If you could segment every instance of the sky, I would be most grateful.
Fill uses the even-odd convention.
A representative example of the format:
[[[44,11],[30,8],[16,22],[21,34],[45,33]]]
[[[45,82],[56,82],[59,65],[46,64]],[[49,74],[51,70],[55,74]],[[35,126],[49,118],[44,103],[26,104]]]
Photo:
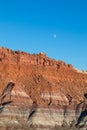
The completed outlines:
[[[80,69],[81,70],[87,70],[87,0],[0,0],[0,46],[8,48],[14,50],[20,50],[25,52],[34,53],[44,52],[49,57],[57,60],[61,60],[65,62],[67,64],[71,64],[76,68]]]

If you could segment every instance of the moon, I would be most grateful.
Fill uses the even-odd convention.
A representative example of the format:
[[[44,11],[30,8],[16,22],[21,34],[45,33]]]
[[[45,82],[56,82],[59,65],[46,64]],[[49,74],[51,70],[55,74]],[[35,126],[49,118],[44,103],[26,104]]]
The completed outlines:
[[[56,38],[58,36],[55,34],[53,34],[53,38]]]

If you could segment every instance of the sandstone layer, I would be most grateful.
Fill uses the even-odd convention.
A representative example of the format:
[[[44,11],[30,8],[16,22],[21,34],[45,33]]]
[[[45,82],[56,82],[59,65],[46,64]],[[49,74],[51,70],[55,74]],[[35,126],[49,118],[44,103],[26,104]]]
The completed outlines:
[[[57,126],[70,126],[74,125],[79,122],[79,126],[80,128],[84,124],[84,128],[81,129],[86,129],[87,125],[86,124],[87,118],[86,120],[87,115],[86,108],[87,99],[85,95],[86,95],[87,91],[87,72],[85,71],[80,71],[74,68],[73,66],[62,61],[52,59],[47,57],[45,53],[33,54],[31,54],[19,51],[13,51],[6,48],[1,47],[0,50],[0,93],[1,95],[6,85],[10,82],[14,82],[15,84],[11,94],[12,94],[12,101],[9,101],[9,96],[5,97],[2,104],[0,108],[0,125],[4,129],[5,129],[11,125],[12,126],[16,125],[20,128],[22,126],[26,126],[27,127],[22,129],[27,129],[31,126],[35,126],[35,128],[40,129],[40,127],[46,130],[47,129],[53,129]],[[83,115],[84,110],[86,114],[84,114]],[[82,113],[82,117],[80,120],[81,115]],[[15,129],[14,127],[11,129]]]

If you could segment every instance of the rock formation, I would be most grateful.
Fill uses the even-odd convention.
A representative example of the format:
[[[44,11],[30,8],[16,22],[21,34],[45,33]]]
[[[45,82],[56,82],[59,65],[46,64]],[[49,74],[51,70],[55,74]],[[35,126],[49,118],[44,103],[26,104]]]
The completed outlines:
[[[33,54],[31,54],[19,51],[13,51],[6,48],[1,47],[0,50],[0,95],[1,95],[6,85],[10,82],[16,83],[15,84],[15,86],[12,91],[12,102],[9,102],[9,98],[7,97],[4,98],[3,105],[1,105],[0,110],[1,114],[0,115],[0,124],[1,128],[2,126],[7,128],[9,125],[10,129],[13,125],[13,129],[14,130],[17,125],[19,129],[22,125],[24,127],[26,126],[25,130],[27,130],[28,127],[32,126],[38,129],[42,128],[46,130],[48,128],[53,128],[56,126],[62,126],[65,124],[72,126],[73,122],[75,122],[77,128],[82,127],[81,123],[85,126],[84,130],[87,126],[86,124],[87,118],[82,121],[81,116],[81,115],[83,111],[83,107],[86,109],[85,105],[87,101],[87,98],[83,95],[87,93],[87,72],[85,71],[80,71],[74,68],[73,66],[62,61],[52,59],[47,57],[45,53]]]

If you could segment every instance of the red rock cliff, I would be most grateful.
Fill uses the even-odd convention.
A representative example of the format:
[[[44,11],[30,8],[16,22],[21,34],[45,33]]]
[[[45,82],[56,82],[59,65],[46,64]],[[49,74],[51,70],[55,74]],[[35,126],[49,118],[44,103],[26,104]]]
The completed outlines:
[[[68,94],[69,95],[75,100],[79,101],[83,99],[83,96],[86,91],[87,93],[87,73],[83,72],[80,72],[73,68],[73,66],[69,64],[68,65],[66,64],[62,61],[57,61],[47,57],[46,54],[42,53],[36,54],[37,55],[33,54],[32,55],[24,52],[18,51],[14,51],[4,48],[0,48],[0,72],[1,88],[0,86],[1,92],[3,88],[7,83],[9,81],[13,81],[17,84],[16,85],[14,89],[15,91],[17,90],[24,89],[24,90],[32,99],[33,100],[37,100],[38,103],[42,103],[43,102],[43,98],[49,99],[49,98],[51,94],[53,96],[52,100],[56,99],[56,97],[58,101],[57,93],[66,95]],[[55,102],[58,104],[61,102]],[[53,100],[53,104],[55,104],[54,102]],[[36,92],[37,90],[37,94]]]
[[[14,102],[13,105],[20,106],[21,108],[22,104],[25,104],[26,107],[33,104],[35,101],[38,106],[45,107],[49,107],[47,106],[53,107],[66,106],[70,106],[70,104],[72,104],[70,110],[71,109],[75,109],[72,105],[74,106],[74,105],[79,103],[82,101],[84,101],[84,93],[87,93],[87,73],[82,71],[76,70],[78,69],[73,68],[73,66],[62,61],[58,61],[47,57],[45,53],[33,54],[31,54],[19,51],[13,51],[6,48],[0,48],[0,94],[1,94],[4,88],[10,80],[11,81],[15,83],[15,86],[12,92],[12,97]]]

